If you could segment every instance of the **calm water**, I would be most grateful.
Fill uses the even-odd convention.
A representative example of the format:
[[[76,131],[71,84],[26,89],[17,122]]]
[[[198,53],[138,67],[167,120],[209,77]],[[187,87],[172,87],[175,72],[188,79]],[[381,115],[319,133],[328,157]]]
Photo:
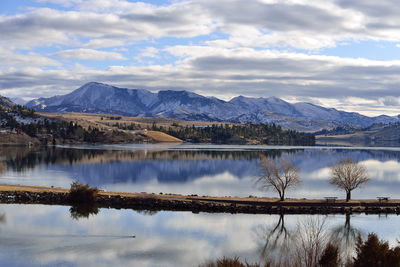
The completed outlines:
[[[366,236],[369,232],[374,232],[394,245],[400,237],[400,216],[357,215],[303,216],[287,215],[282,218],[278,215],[267,215],[193,214],[189,212],[157,212],[101,209],[88,217],[80,217],[68,207],[31,205],[0,205],[0,266],[193,266],[225,256],[238,256],[251,262],[262,262],[266,251],[276,254],[288,244],[292,243],[291,238],[299,224],[316,218],[325,222],[324,231],[327,236],[337,238],[343,242],[344,253],[352,254],[356,235]],[[260,192],[255,185],[256,178],[260,175],[259,162],[261,154],[277,159],[282,157],[292,160],[300,169],[303,182],[301,186],[288,192],[288,197],[314,197],[335,196],[344,197],[344,193],[337,190],[328,183],[329,167],[332,163],[344,157],[356,159],[366,166],[372,179],[362,190],[353,191],[353,198],[372,198],[383,195],[400,199],[400,150],[395,148],[310,148],[247,146],[170,146],[132,145],[130,146],[62,147],[33,150],[10,148],[2,148],[0,152],[0,183],[68,187],[72,181],[77,180],[106,190],[155,192],[208,195],[229,195],[242,196],[255,195],[276,196],[275,192]]]
[[[97,215],[76,220],[71,218],[68,207],[32,205],[0,205],[0,266],[139,266],[193,266],[225,256],[238,256],[251,262],[261,262],[265,256],[263,252],[264,246],[269,251],[279,252],[285,242],[289,241],[297,225],[310,219],[310,216],[284,215],[284,224],[278,225],[279,215],[268,215],[194,214],[187,212],[159,212],[154,214],[129,210],[115,210],[101,209]],[[325,220],[324,233],[330,237],[337,237],[343,240],[343,247],[354,247],[355,235],[359,233],[363,236],[373,231],[393,245],[400,236],[400,217],[393,215],[382,217],[375,215],[354,215],[348,218],[346,225],[346,215],[332,215],[328,216],[315,216]],[[278,224],[277,230],[273,230]],[[276,240],[277,246],[273,246]]]
[[[142,192],[192,194],[226,196],[224,195],[241,196],[255,195],[276,196],[275,192],[260,192],[255,184],[255,180],[260,174],[259,162],[261,153],[273,158],[287,158],[293,161],[300,169],[303,182],[301,186],[288,192],[287,197],[305,198],[321,198],[325,196],[333,196],[344,197],[344,193],[329,184],[329,165],[344,157],[356,159],[366,166],[372,179],[365,187],[353,192],[353,198],[373,198],[383,195],[400,199],[400,150],[395,148],[366,148],[362,149],[334,148],[304,148],[249,146],[167,146],[133,145],[131,146],[107,146],[67,148],[50,148],[39,151],[10,148],[1,150],[0,165],[0,183],[68,187],[74,179],[107,190]]]

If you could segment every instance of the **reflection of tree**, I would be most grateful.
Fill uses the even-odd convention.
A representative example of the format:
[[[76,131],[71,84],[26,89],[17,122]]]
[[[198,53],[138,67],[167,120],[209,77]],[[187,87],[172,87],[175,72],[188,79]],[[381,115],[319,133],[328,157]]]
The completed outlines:
[[[5,174],[5,173],[7,170],[7,166],[5,162],[0,162],[0,175]]]
[[[331,229],[331,239],[335,240],[340,246],[342,257],[344,259],[349,259],[354,251],[357,241],[358,236],[362,236],[363,233],[358,229],[351,226],[351,216],[350,214],[346,214],[345,224],[343,225],[339,225]]]
[[[284,224],[284,215],[280,215],[278,223],[275,227],[269,228],[265,230],[263,235],[260,235],[263,241],[263,245],[261,251],[261,259],[266,262],[266,266],[300,266],[318,266],[318,262],[321,257],[324,250],[329,241],[326,229],[325,218],[318,216],[310,216],[299,220],[295,229],[288,231]]]
[[[224,160],[228,159],[249,160],[255,160],[259,158],[260,151],[254,150],[249,151],[243,150],[234,150],[230,151],[222,150],[164,150],[144,151],[140,150],[134,151],[125,150],[117,151],[113,150],[89,149],[59,148],[51,147],[53,148],[44,148],[39,150],[23,149],[10,150],[2,148],[0,152],[5,156],[5,165],[15,171],[22,171],[36,167],[38,165],[62,164],[87,163],[126,161],[161,160]],[[267,158],[277,158],[281,157],[283,153],[289,154],[298,152],[303,150],[298,149],[294,150],[273,150],[261,151]]]
[[[289,232],[285,226],[284,218],[284,214],[280,214],[279,219],[276,225],[272,227],[260,227],[260,231],[257,233],[262,241],[263,244],[261,250],[261,256],[263,259],[270,258],[274,256],[280,256],[289,246],[290,242],[291,232]]]
[[[6,217],[5,213],[1,213],[0,216],[0,224],[4,224],[6,221]]]
[[[295,229],[289,230],[284,226],[284,215],[281,214],[277,224],[272,227],[265,227],[258,234],[262,240],[261,255],[262,259],[274,264],[278,266],[318,266],[316,265],[328,243],[332,244],[340,249],[340,258],[343,264],[351,259],[355,250],[358,237],[364,234],[358,229],[351,226],[351,214],[346,214],[346,219],[344,225],[339,225],[329,229],[326,226],[326,219],[322,216],[309,216],[299,220]]]
[[[73,219],[78,220],[81,218],[89,218],[90,215],[97,215],[99,211],[97,206],[96,205],[84,204],[80,204],[82,205],[77,205],[71,206],[70,210],[70,215]]]
[[[135,211],[139,214],[152,216],[158,213],[158,211],[154,210],[137,210]]]

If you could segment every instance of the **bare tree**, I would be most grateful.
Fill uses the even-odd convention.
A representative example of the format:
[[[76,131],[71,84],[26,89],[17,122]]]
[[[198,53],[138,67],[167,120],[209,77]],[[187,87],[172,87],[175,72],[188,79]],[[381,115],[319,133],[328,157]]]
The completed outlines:
[[[331,168],[331,176],[330,183],[346,191],[346,201],[349,201],[351,198],[351,191],[355,189],[361,185],[369,181],[368,174],[366,168],[357,161],[349,158],[345,158],[335,163]]]
[[[304,220],[299,222],[297,228],[297,234],[295,236],[293,241],[295,245],[293,261],[292,266],[298,266],[311,267],[318,266],[318,263],[323,253],[325,248],[328,241],[328,236],[325,230],[326,222],[326,218],[321,216],[313,217],[310,216]]]
[[[285,197],[285,193],[288,188],[293,187],[300,184],[299,170],[292,162],[282,159],[278,162],[269,159],[264,155],[261,156],[262,160],[261,165],[265,173],[258,179],[258,183],[261,189],[267,189],[272,188],[278,192],[281,201],[284,201]]]

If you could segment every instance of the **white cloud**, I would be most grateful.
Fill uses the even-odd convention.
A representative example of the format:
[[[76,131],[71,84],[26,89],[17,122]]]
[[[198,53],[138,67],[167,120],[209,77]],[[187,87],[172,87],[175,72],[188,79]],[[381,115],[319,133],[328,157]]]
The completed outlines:
[[[392,7],[397,5],[394,0],[357,0],[353,1],[335,0],[326,1],[310,0],[285,0],[243,1],[223,0],[173,1],[160,5],[120,0],[66,0],[36,0],[44,4],[49,3],[64,6],[68,10],[60,10],[49,8],[26,8],[16,14],[0,16],[0,47],[14,52],[0,52],[2,59],[0,66],[0,88],[15,95],[22,87],[30,97],[39,92],[43,96],[58,94],[75,88],[88,81],[100,81],[128,87],[141,87],[156,90],[165,88],[174,89],[188,89],[207,95],[216,95],[226,99],[236,95],[259,96],[275,95],[293,101],[304,99],[351,111],[360,111],[367,114],[387,113],[393,115],[400,112],[395,106],[398,102],[400,81],[398,76],[400,65],[399,61],[379,61],[287,52],[297,47],[315,53],[319,49],[366,40],[400,42],[400,10]],[[120,66],[111,66],[102,70],[94,70],[83,66],[71,67],[71,62],[61,58],[97,60],[123,60],[135,53],[137,61],[150,60],[145,68],[136,66],[137,62],[125,60]],[[193,44],[179,45],[181,38],[202,37]],[[25,69],[27,61],[32,67],[57,66],[57,70]],[[36,52],[35,48],[45,51],[47,46],[59,50],[48,59],[48,52]],[[174,37],[173,42],[163,43],[164,37]],[[95,49],[111,48],[113,52]],[[161,66],[159,62],[170,62]]]
[[[58,52],[52,55],[53,56],[65,58],[81,59],[86,60],[125,60],[126,58],[120,54],[115,52],[111,52],[101,51],[92,49],[78,48],[80,49],[75,49],[65,50]]]
[[[317,1],[253,1],[249,2],[226,0],[216,2],[209,0],[176,2],[160,6],[139,2],[132,2],[121,0],[84,1],[78,0],[61,1],[57,0],[37,0],[42,3],[53,3],[75,8],[75,11],[63,11],[45,8],[33,9],[28,13],[0,17],[0,31],[3,40],[20,41],[24,38],[23,44],[14,43],[18,45],[42,45],[41,38],[46,34],[49,43],[62,43],[80,36],[94,38],[99,38],[119,40],[144,40],[166,36],[181,37],[191,37],[208,34],[216,31],[228,34],[228,38],[217,40],[211,43],[226,46],[245,46],[249,47],[266,46],[287,46],[305,49],[316,49],[326,47],[333,47],[341,40],[375,40],[400,41],[400,12],[391,7],[397,5],[392,1],[369,2],[357,1],[352,2],[335,0],[321,2]]]
[[[134,58],[137,60],[142,60],[144,58],[157,58],[161,57],[159,55],[160,50],[154,47],[147,47],[141,51],[139,55]]]
[[[16,67],[35,66],[37,67],[42,66],[60,66],[60,63],[45,56],[43,56],[37,53],[31,52],[26,53],[28,54],[23,54],[15,52],[11,50],[0,47],[0,67],[7,67],[12,66]]]
[[[89,81],[97,81],[130,88],[171,89],[186,89],[210,95],[228,95],[232,96],[243,95],[258,97],[278,96],[293,101],[301,101],[305,98],[312,102],[351,111],[361,111],[365,114],[376,115],[377,112],[394,115],[399,113],[397,108],[387,101],[393,98],[400,98],[400,79],[397,75],[400,71],[400,61],[377,61],[361,59],[352,59],[327,56],[281,52],[272,50],[234,49],[229,49],[194,46],[168,47],[166,51],[183,58],[173,65],[127,66],[111,66],[105,70],[82,69],[45,71],[38,68],[34,69],[4,70],[0,72],[0,88],[22,88],[33,95],[40,91],[32,89],[42,88],[40,96],[49,96],[70,91]],[[97,51],[92,55],[81,49],[64,52],[63,57],[98,58]],[[48,88],[56,88],[60,91],[52,91]],[[383,94],[386,100],[381,100]]]
[[[211,33],[214,28],[212,20],[208,15],[200,10],[192,10],[189,3],[176,3],[169,6],[160,7],[138,3],[134,5],[124,1],[118,1],[127,4],[132,9],[125,9],[110,13],[88,11],[84,10],[72,11],[63,11],[47,8],[38,8],[26,13],[6,16],[0,16],[0,33],[2,37],[0,42],[11,44],[16,47],[22,48],[56,44],[68,44],[68,42],[76,42],[76,38],[82,37],[100,39],[117,42],[127,40],[134,41],[167,36],[180,37],[192,37]],[[93,40],[91,45],[99,46],[101,42]],[[99,4],[107,1],[95,1]]]
[[[124,46],[125,44],[125,42],[121,40],[118,40],[110,38],[101,38],[97,39],[93,39],[91,40],[87,43],[83,45],[83,47],[92,48],[94,49],[99,48],[117,47]]]

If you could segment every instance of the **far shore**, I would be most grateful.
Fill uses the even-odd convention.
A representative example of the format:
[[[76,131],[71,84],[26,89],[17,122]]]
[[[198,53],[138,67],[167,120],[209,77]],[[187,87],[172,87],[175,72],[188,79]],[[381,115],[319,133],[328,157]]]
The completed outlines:
[[[347,202],[343,199],[328,200],[324,199],[296,199],[288,198],[284,201],[281,201],[277,198],[257,197],[253,196],[243,197],[223,197],[173,194],[159,193],[148,193],[112,192],[101,189],[94,205],[100,208],[107,208],[143,210],[161,210],[203,212],[238,213],[261,214],[333,214],[364,213],[378,214],[385,213],[400,214],[400,199],[390,199],[382,201],[375,199],[352,200]],[[0,203],[7,204],[34,204],[57,205],[72,205],[69,196],[69,189],[64,188],[33,186],[11,185],[0,185]]]

